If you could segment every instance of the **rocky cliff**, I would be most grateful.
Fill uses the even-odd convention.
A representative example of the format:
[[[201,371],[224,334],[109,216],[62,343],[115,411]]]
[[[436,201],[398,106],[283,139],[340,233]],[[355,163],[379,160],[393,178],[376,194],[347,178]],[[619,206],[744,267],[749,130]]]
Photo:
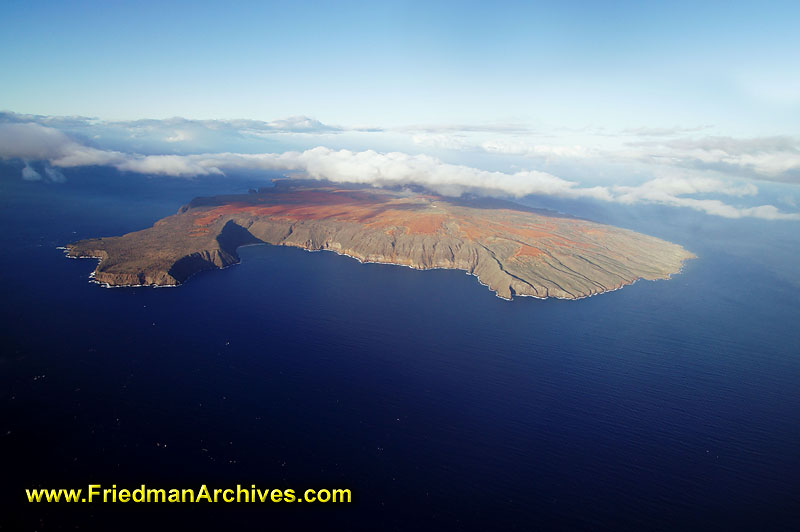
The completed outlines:
[[[283,186],[243,195],[196,198],[174,215],[159,221],[151,228],[121,236],[84,240],[67,246],[68,256],[100,258],[93,280],[109,286],[154,285],[178,285],[198,271],[225,267],[239,261],[236,249],[242,245],[256,243],[301,247],[310,250],[330,250],[368,262],[399,264],[419,269],[442,268],[457,269],[472,273],[499,296],[508,299],[515,295],[576,299],[616,289],[640,279],[664,279],[679,271],[684,261],[694,256],[679,245],[635,232],[592,222],[533,210],[502,201],[490,205],[453,200],[426,194],[378,190]]]

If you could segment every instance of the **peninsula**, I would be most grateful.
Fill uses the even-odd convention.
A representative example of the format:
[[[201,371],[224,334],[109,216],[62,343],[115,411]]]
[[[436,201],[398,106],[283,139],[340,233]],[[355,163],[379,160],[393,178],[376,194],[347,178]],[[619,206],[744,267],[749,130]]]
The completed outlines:
[[[677,244],[624,229],[496,200],[459,200],[426,193],[368,188],[354,189],[331,186],[305,186],[280,182],[275,186],[244,194],[196,198],[176,213],[155,223],[152,227],[122,236],[87,239],[66,246],[69,257],[100,259],[92,278],[105,286],[172,286],[180,284],[199,271],[226,267],[238,262],[237,248],[242,245],[264,243],[315,250],[329,250],[367,262],[403,265],[422,270],[436,268],[458,269],[474,275],[501,298],[511,299],[514,295],[576,299],[617,289],[641,279],[665,279],[680,271],[684,261],[695,256]]]

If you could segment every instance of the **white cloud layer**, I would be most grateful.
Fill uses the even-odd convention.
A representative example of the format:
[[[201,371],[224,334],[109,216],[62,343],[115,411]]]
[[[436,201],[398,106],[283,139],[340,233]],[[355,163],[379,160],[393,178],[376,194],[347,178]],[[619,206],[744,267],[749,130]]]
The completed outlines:
[[[697,139],[690,138],[676,139],[664,142],[643,142],[629,144],[633,149],[632,153],[635,157],[673,166],[711,169],[723,172],[750,176],[774,181],[791,182],[800,182],[800,140],[791,137],[777,136],[738,139],[729,137],[708,137]]]
[[[270,121],[243,119],[219,120],[194,120],[177,117],[159,120],[105,121],[83,117],[57,117],[0,112],[0,124],[15,125],[23,129],[38,125],[51,131],[51,142],[60,143],[63,132],[96,138],[108,149],[154,154],[169,153],[196,153],[206,151],[242,151],[253,153],[277,148],[275,143],[295,139],[294,143],[282,149],[304,149],[328,142],[331,134],[340,137],[368,133],[406,139],[410,148],[420,147],[429,150],[461,151],[497,155],[522,156],[546,163],[573,164],[589,161],[593,164],[635,164],[650,168],[651,175],[658,175],[658,168],[694,169],[717,172],[728,176],[800,184],[800,139],[788,136],[741,138],[718,136],[691,137],[714,126],[637,127],[613,132],[600,128],[575,132],[552,127],[548,136],[523,125],[514,123],[421,125],[391,128],[334,126],[306,116],[296,116]],[[21,136],[13,142],[24,144],[27,137]],[[342,147],[351,147],[341,140]]]
[[[22,178],[27,181],[39,181],[43,179],[40,173],[32,167],[27,162],[22,170]]]
[[[706,137],[698,139],[685,138],[662,141],[632,142],[617,148],[593,148],[582,145],[553,145],[532,143],[526,140],[501,138],[485,141],[479,145],[484,151],[495,154],[516,155],[553,161],[594,159],[602,162],[639,163],[654,167],[669,167],[708,170],[739,177],[747,177],[777,182],[800,183],[800,140],[789,137],[765,137],[745,139],[736,139],[728,137]]]
[[[10,112],[0,112],[0,122],[25,124],[32,123],[50,127],[75,129],[101,126],[108,127],[119,127],[131,130],[150,131],[160,130],[167,131],[194,130],[199,129],[220,130],[255,131],[286,133],[314,133],[343,131],[342,127],[330,125],[306,116],[294,116],[271,121],[244,119],[214,120],[196,120],[177,117],[166,119],[148,119],[124,121],[104,121],[82,116],[55,117],[39,115],[21,114]]]
[[[541,157],[546,159],[555,158],[565,158],[582,159],[596,155],[596,151],[585,146],[577,145],[561,145],[533,144],[520,140],[498,139],[482,142],[481,148],[486,151],[492,153],[511,155],[520,155],[530,157]]]
[[[101,165],[138,173],[179,177],[189,177],[223,173],[233,170],[265,170],[298,172],[309,178],[380,186],[401,185],[419,185],[445,195],[456,196],[466,193],[494,196],[520,197],[534,194],[572,198],[584,198],[626,204],[650,203],[690,208],[710,214],[730,218],[752,217],[766,219],[799,220],[800,213],[786,213],[771,205],[737,207],[716,199],[692,196],[713,195],[741,198],[757,195],[758,190],[754,184],[736,184],[717,178],[671,176],[655,178],[637,186],[602,186],[586,187],[577,182],[564,179],[547,172],[532,170],[522,170],[512,173],[484,170],[463,165],[449,164],[429,155],[394,152],[335,150],[324,147],[280,153],[245,154],[241,153],[214,153],[183,155],[139,155],[95,148],[76,141],[59,130],[34,123],[0,123],[0,158],[47,161],[51,166],[45,167],[45,176],[52,181],[63,181],[63,174],[55,168]],[[537,153],[549,155],[581,157],[589,155],[578,147],[542,148]],[[22,172],[25,179],[41,179],[41,175],[27,163]],[[512,151],[518,147],[498,144],[494,148]],[[706,147],[689,149],[717,150],[719,143]],[[750,146],[754,155],[759,153],[755,147]]]

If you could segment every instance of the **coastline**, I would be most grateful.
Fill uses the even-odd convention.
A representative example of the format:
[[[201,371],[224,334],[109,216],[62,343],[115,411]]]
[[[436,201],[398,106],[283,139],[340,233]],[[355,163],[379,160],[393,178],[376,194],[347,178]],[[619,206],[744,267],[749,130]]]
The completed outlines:
[[[314,249],[296,245],[278,244],[271,244],[266,242],[244,244],[236,247],[236,250],[245,247],[268,245],[278,247],[291,247],[311,253],[328,251],[340,256],[351,258],[362,264],[372,264],[405,267],[417,271],[444,270],[463,271],[466,275],[475,277],[480,285],[486,287],[498,298],[504,301],[513,301],[514,297],[529,298],[540,300],[555,299],[559,300],[576,301],[617,291],[627,286],[631,286],[640,281],[649,281],[653,282],[672,279],[676,275],[682,274],[687,261],[699,258],[694,253],[682,260],[680,269],[676,272],[662,277],[651,279],[639,277],[629,282],[623,283],[616,287],[577,297],[564,297],[552,295],[542,296],[531,294],[512,293],[511,297],[504,297],[482,280],[478,274],[473,271],[456,268],[450,268],[438,266],[430,267],[419,267],[387,261],[366,260],[350,254],[329,248]],[[104,258],[90,255],[71,255],[69,246],[59,246],[55,248],[63,251],[66,257],[72,259],[95,259],[99,263],[89,275],[89,282],[105,288],[177,288],[199,273],[206,270],[198,270],[190,274],[184,281],[173,284],[111,284],[96,280],[97,268]],[[241,263],[241,258],[237,256],[237,261],[224,266],[215,266],[215,270],[223,270]]]

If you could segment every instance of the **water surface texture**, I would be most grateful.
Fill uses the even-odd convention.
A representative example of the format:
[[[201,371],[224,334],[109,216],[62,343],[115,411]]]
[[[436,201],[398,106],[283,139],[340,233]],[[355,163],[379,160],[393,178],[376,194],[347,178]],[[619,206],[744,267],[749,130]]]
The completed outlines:
[[[579,301],[518,299],[504,302],[462,272],[364,264],[330,253],[265,246],[241,248],[242,264],[224,270],[198,274],[182,287],[106,289],[88,282],[93,260],[67,260],[56,247],[81,238],[119,234],[147,227],[196,195],[245,191],[253,179],[179,181],[147,179],[100,170],[73,172],[64,185],[21,182],[16,168],[4,167],[0,184],[3,305],[0,309],[3,345],[0,361],[0,442],[3,476],[3,519],[20,518],[26,529],[87,529],[153,523],[280,526],[367,530],[700,529],[797,529],[800,525],[800,293],[794,274],[800,242],[795,223],[715,219],[676,209],[573,212],[679,243],[700,256],[670,281],[639,282],[622,290]],[[335,506],[89,507],[25,506],[25,487],[83,487],[90,482],[123,486],[184,487],[257,483],[261,488],[349,487],[355,504]]]

